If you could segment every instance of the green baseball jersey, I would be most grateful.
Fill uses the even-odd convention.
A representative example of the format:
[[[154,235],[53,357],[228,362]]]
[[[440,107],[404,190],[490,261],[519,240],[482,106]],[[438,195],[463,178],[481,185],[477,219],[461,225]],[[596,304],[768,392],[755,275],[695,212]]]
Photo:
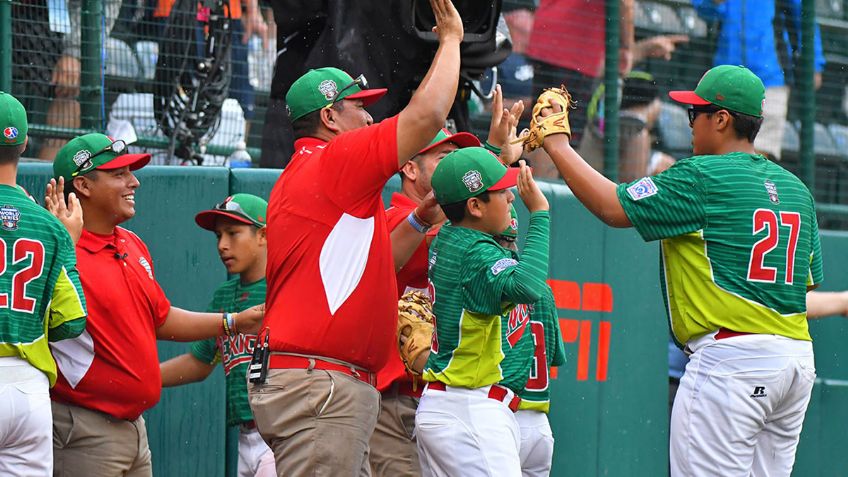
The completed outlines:
[[[799,340],[810,340],[806,318],[806,286],[822,281],[821,248],[813,198],[804,184],[795,176],[762,156],[736,152],[719,156],[698,156],[682,160],[661,174],[620,185],[617,190],[619,200],[631,222],[646,241],[661,239],[661,279],[674,337],[680,344],[721,328],[742,332],[780,335]]]
[[[521,390],[526,383],[532,358],[532,339],[526,331],[530,315],[523,306],[515,313],[516,304],[535,303],[544,294],[548,263],[549,214],[544,211],[532,213],[523,258],[519,261],[515,254],[499,246],[490,235],[467,228],[447,225],[442,228],[431,246],[429,262],[430,291],[433,302],[436,325],[430,355],[423,374],[425,381],[440,381],[450,386],[476,388],[499,383],[515,391]]]
[[[566,364],[565,352],[557,310],[552,291],[548,285],[545,293],[539,301],[530,306],[530,329],[534,347],[534,356],[528,380],[523,390],[517,394],[522,398],[519,408],[539,411],[547,413],[550,407],[550,368]]]
[[[56,218],[26,195],[21,189],[0,184],[0,288],[0,356],[16,356],[24,359],[47,375],[51,386],[55,384],[57,373],[56,365],[47,342],[77,337],[84,331],[86,312],[85,300],[77,271],[74,245],[66,229]]]
[[[246,379],[247,369],[252,356],[256,335],[240,334],[234,336],[203,340],[192,343],[191,354],[204,363],[214,364],[220,361],[223,365],[226,378],[227,400],[227,422],[230,426],[254,420],[249,406]],[[215,292],[207,311],[214,312],[239,312],[265,302],[266,292],[266,282],[265,278],[250,284],[242,285],[238,277],[224,283]]]

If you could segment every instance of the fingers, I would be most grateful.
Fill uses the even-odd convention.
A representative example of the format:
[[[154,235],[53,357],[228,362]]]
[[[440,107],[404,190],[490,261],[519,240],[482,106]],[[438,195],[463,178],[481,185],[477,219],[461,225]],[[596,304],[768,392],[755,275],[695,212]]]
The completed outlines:
[[[520,120],[525,108],[523,101],[524,100],[520,100],[513,104],[510,112],[511,116],[515,119],[516,123]]]
[[[501,111],[503,108],[503,97],[500,83],[495,86],[495,90],[493,96],[492,111]]]
[[[689,37],[688,35],[684,35],[680,34],[682,35],[671,35],[667,36],[668,40],[674,44],[680,43],[683,42],[687,42],[689,41]]]
[[[430,0],[430,4],[433,11],[438,25],[439,19],[445,15],[444,2],[443,0]]]
[[[81,217],[82,215],[82,209],[79,200],[74,192],[70,192],[68,199],[67,209],[70,216],[74,218]]]

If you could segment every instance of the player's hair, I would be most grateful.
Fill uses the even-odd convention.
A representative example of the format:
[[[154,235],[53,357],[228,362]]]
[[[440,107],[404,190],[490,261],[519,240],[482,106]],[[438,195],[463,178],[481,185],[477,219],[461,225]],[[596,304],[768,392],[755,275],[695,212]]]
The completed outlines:
[[[26,146],[23,144],[19,145],[13,146],[6,146],[0,147],[0,164],[7,164],[13,162],[17,162],[24,151]]]
[[[448,220],[455,224],[464,220],[466,216],[466,206],[468,199],[466,200],[450,204],[440,205]],[[485,191],[475,197],[486,203],[488,203],[490,199],[489,191]]]
[[[305,137],[313,136],[321,124],[321,109],[311,112],[296,120],[292,124],[294,138],[299,139]],[[343,101],[338,101],[332,105],[331,108],[338,112],[342,112],[344,109]]]
[[[735,113],[732,115],[733,119],[733,128],[738,138],[742,139],[746,139],[751,143],[753,143],[762,125],[763,119],[752,116],[739,113]]]

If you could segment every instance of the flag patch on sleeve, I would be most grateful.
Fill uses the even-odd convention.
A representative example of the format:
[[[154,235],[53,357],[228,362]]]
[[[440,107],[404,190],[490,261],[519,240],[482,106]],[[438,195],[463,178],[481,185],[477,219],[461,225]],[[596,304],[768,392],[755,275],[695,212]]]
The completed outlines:
[[[633,201],[640,200],[654,195],[658,193],[658,188],[650,177],[645,177],[629,186],[626,190]]]

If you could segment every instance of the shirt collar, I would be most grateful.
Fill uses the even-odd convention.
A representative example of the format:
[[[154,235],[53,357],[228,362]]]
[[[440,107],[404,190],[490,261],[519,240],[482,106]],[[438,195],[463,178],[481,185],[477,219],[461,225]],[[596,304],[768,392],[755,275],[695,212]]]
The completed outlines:
[[[312,153],[316,149],[322,149],[326,146],[327,142],[321,139],[313,137],[303,137],[296,140],[294,144],[295,154],[299,154],[304,152],[308,153]]]
[[[392,207],[416,207],[419,205],[414,200],[405,195],[397,192],[392,194],[390,205]]]
[[[119,228],[116,227],[114,233],[109,235],[96,234],[84,229],[78,242],[77,246],[81,247],[91,253],[95,253],[99,252],[108,246],[115,247],[115,241],[118,234]]]

